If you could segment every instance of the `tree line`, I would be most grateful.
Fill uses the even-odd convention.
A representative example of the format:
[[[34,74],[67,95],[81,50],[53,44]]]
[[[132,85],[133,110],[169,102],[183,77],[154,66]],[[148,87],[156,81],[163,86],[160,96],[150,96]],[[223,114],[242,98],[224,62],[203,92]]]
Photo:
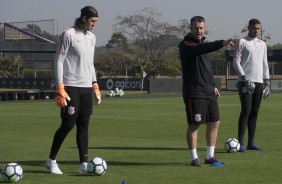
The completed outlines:
[[[160,75],[173,77],[181,75],[181,68],[178,50],[178,44],[190,30],[190,24],[188,19],[181,19],[176,25],[172,25],[167,22],[160,21],[161,13],[156,11],[154,8],[146,7],[134,14],[126,16],[119,16],[115,18],[114,31],[111,38],[108,42],[106,46],[98,49],[95,60],[96,67],[100,76],[107,77],[114,77],[119,75],[135,77],[140,77],[143,70],[150,76],[155,77]],[[226,75],[226,70],[227,64],[225,57],[225,49],[222,49],[216,52],[210,53],[214,66],[215,75]],[[261,37],[264,41],[271,39],[270,33],[263,37],[264,32],[266,31],[262,30]],[[282,45],[278,44],[271,47],[269,45],[269,49],[281,49]],[[244,26],[241,32],[243,35],[246,31],[246,26]],[[207,30],[206,34],[209,34]],[[236,39],[238,36],[234,36]]]
[[[190,24],[188,19],[182,19],[175,25],[160,20],[161,16],[161,13],[156,11],[154,8],[146,7],[132,15],[124,16],[117,16],[115,19],[115,23],[113,26],[114,32],[106,45],[96,48],[95,57],[95,65],[98,77],[141,77],[144,70],[150,77],[165,76],[175,77],[181,75],[181,68],[178,50],[178,44],[189,31],[190,29]],[[0,77],[19,77],[32,76],[32,71],[26,68],[19,57],[0,57]],[[225,51],[222,49],[216,52],[210,54],[215,66],[214,69],[216,75],[224,75],[226,71]],[[35,33],[41,36],[53,39],[58,36],[55,35],[51,35],[36,25],[27,25],[26,30],[31,30]],[[53,75],[52,70],[47,71],[45,70],[40,74],[43,76],[49,77]],[[277,49],[275,48],[281,49],[282,45],[278,44],[269,48]],[[266,39],[271,39],[269,33]],[[241,29],[243,33],[246,28]]]

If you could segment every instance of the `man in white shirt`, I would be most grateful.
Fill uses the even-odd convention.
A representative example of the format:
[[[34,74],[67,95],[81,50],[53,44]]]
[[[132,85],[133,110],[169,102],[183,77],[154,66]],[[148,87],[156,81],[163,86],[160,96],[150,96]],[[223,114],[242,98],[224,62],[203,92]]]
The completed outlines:
[[[47,160],[46,165],[47,169],[53,174],[63,174],[56,161],[56,157],[65,138],[75,125],[77,126],[76,140],[79,153],[79,158],[80,162],[79,173],[82,174],[87,173],[88,153],[88,132],[89,120],[92,113],[93,103],[93,91],[95,94],[94,100],[97,105],[101,102],[101,96],[97,82],[94,64],[94,53],[96,41],[95,35],[91,32],[98,20],[98,12],[93,6],[87,6],[82,8],[80,17],[76,19],[73,27],[67,29],[61,34],[56,55],[56,58],[54,66],[55,73],[57,94],[56,97],[56,102],[61,111],[61,125],[55,133],[48,160]]]
[[[235,47],[235,51],[233,61],[233,66],[238,75],[238,90],[241,103],[241,111],[238,123],[238,139],[241,146],[239,152],[245,152],[244,141],[244,136],[246,128],[248,127],[248,139],[247,150],[263,150],[255,145],[254,141],[255,135],[257,118],[261,102],[262,96],[266,99],[269,97],[270,93],[269,69],[268,65],[267,56],[267,48],[266,43],[262,40],[258,38],[261,32],[261,24],[259,20],[255,19],[250,19],[248,27],[248,35],[245,37],[239,40]]]

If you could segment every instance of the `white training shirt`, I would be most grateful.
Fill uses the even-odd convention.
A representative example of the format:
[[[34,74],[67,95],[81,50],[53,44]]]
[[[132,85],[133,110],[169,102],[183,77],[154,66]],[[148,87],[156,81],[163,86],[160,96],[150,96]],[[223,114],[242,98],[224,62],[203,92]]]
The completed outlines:
[[[94,53],[96,41],[96,37],[92,32],[76,29],[73,27],[66,30],[61,34],[58,47],[57,49],[57,53],[54,66],[55,71],[56,83],[64,83],[65,86],[84,87],[92,87],[92,82],[97,81],[96,76],[94,65]]]
[[[269,70],[267,58],[267,50],[266,43],[258,38],[254,38],[247,36],[239,40],[239,45],[236,45],[234,53],[233,64],[233,66],[238,75],[238,79],[241,80],[242,75],[246,75],[250,81],[254,82],[263,83],[263,79],[269,79]]]

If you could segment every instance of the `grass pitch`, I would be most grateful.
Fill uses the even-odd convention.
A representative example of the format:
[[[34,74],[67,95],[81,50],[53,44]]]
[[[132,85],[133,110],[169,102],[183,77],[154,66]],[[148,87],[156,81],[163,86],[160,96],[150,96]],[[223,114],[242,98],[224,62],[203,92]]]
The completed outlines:
[[[21,184],[82,183],[121,184],[124,179],[127,184],[133,184],[202,183],[226,183],[230,184],[234,183],[280,183],[282,179],[281,174],[281,130],[282,94],[273,94],[269,101],[262,101],[256,132],[256,144],[263,148],[263,152],[253,151],[247,151],[243,153],[226,153],[223,148],[224,142],[231,137],[237,138],[237,123],[240,110],[239,99],[237,94],[222,95],[219,101],[221,121],[216,148],[216,156],[221,160],[227,162],[225,167],[213,167],[206,165],[202,168],[196,168],[189,165],[189,155],[185,139],[186,126],[187,127],[182,97],[178,95],[168,95],[158,94],[152,95],[140,93],[126,93],[124,97],[109,98],[104,97],[101,105],[94,107],[94,113],[91,118],[89,133],[89,157],[96,156],[104,158],[108,165],[107,173],[102,176],[84,176],[78,175],[79,164],[75,138],[76,127],[67,137],[57,157],[58,163],[64,175],[53,175],[48,173],[44,166],[49,152],[54,133],[60,124],[59,111],[53,100],[41,101],[26,101],[0,102],[0,169],[4,168],[5,163],[16,162],[21,165],[24,171],[24,175]],[[203,162],[206,152],[205,133],[205,126],[201,125],[198,137],[198,155]],[[0,183],[4,182],[1,177]]]

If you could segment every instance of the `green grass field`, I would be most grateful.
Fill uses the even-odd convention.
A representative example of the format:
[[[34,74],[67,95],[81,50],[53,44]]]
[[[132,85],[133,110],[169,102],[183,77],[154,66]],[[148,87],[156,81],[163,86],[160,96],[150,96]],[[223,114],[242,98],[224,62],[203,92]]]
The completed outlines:
[[[194,183],[226,183],[230,184],[234,183],[266,183],[273,184],[282,182],[281,135],[282,125],[281,121],[282,105],[282,94],[272,94],[270,101],[262,101],[258,122],[256,136],[256,143],[263,148],[263,152],[249,151],[242,153],[226,153],[223,148],[224,142],[231,137],[237,137],[237,122],[240,110],[238,94],[223,94],[219,100],[221,121],[216,148],[216,156],[227,163],[225,167],[213,167],[205,165],[201,169],[189,166],[189,155],[185,139],[186,121],[182,96],[176,95],[126,93],[124,97],[118,98],[104,98],[101,105],[95,106],[89,130],[89,156],[101,156],[107,161],[108,167],[107,173],[101,177],[95,176],[84,176],[78,175],[79,162],[75,139],[76,128],[67,137],[57,157],[59,165],[64,174],[59,176],[48,173],[44,166],[48,156],[53,136],[60,123],[59,110],[53,100],[43,101],[24,101],[0,102],[0,168],[2,169],[7,162],[18,162],[24,170],[24,178],[19,182],[23,184],[78,183],[85,184],[89,183],[110,184],[121,184],[124,179],[128,184],[164,184],[175,183],[179,184]],[[198,139],[198,152],[200,159],[204,160],[206,147],[205,140],[205,125],[200,128]],[[0,183],[4,182],[1,177]]]

